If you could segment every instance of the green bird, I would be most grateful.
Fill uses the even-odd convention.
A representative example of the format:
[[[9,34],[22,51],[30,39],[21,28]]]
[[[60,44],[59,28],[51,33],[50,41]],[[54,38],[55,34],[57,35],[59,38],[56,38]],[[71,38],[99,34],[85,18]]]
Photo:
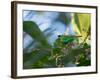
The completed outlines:
[[[75,39],[75,37],[69,36],[62,36],[61,38],[61,42],[65,44],[67,44],[73,42]]]
[[[78,36],[71,36],[63,35],[59,35],[60,40],[63,44],[67,44],[72,42],[76,39],[77,39]]]

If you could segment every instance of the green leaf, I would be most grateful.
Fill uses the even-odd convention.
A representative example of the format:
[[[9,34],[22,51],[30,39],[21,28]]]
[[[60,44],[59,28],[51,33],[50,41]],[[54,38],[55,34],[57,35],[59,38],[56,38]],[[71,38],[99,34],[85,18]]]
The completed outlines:
[[[24,21],[23,24],[23,28],[24,32],[26,32],[28,34],[34,39],[39,42],[42,46],[46,47],[50,47],[50,46],[47,41],[45,36],[44,35],[42,31],[41,33],[41,31],[36,23],[32,21]]]
[[[83,48],[77,48],[75,49],[70,49],[66,56],[64,58],[63,56],[63,61],[65,65],[70,62],[75,60],[75,57],[81,54],[81,53],[85,53],[85,49]]]
[[[74,17],[75,21],[75,22],[77,25],[78,30],[81,32],[82,37],[80,38],[79,39],[83,41],[84,41],[85,37],[87,39],[86,37],[89,37],[86,35],[90,35],[90,30],[91,24],[90,26],[91,22],[91,15],[87,13],[75,13]]]
[[[24,54],[23,63],[24,61],[23,66],[23,68],[26,69],[36,68],[41,67],[45,67],[41,65],[42,66],[32,66],[35,65],[40,62],[42,61],[42,63],[46,63],[44,62],[47,61],[48,57],[51,55],[50,52],[51,51],[41,50],[35,50],[30,53]]]
[[[81,32],[82,32],[81,29],[80,22],[79,21],[78,14],[75,14],[74,16],[75,22],[77,25],[78,30]]]
[[[87,66],[91,65],[91,61],[85,54],[81,54],[79,59],[78,62],[77,66]]]

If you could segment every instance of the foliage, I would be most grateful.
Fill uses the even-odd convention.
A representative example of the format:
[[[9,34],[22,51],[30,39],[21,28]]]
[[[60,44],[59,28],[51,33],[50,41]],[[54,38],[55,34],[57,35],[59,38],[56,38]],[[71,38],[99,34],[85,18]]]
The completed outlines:
[[[33,48],[31,52],[24,52],[23,57],[23,68],[25,69],[40,68],[44,68],[61,67],[67,67],[70,62],[74,64],[76,65],[74,66],[89,66],[91,63],[90,54],[91,56],[90,48],[91,48],[89,43],[88,45],[88,41],[90,36],[90,15],[88,14],[83,14],[75,13],[74,16],[74,21],[76,22],[74,22],[77,26],[77,28],[81,35],[81,37],[68,35],[59,35],[55,42],[54,41],[54,45],[52,46],[48,43],[47,39],[46,35],[44,35],[42,31],[41,31],[36,23],[32,21],[23,21],[23,28],[24,32],[25,32],[32,37],[35,42],[37,42],[37,45]],[[69,25],[68,18],[67,20],[67,21]],[[48,34],[47,36],[50,35],[52,34]],[[49,30],[48,28],[47,30]]]
[[[90,34],[90,28],[91,24],[90,26],[91,20],[90,22],[91,18],[90,20],[90,14],[88,14],[76,13],[74,16],[75,23],[77,24],[77,27],[82,36],[83,37],[79,38],[80,42],[85,41],[83,40],[87,40],[87,38],[91,37],[89,36]]]

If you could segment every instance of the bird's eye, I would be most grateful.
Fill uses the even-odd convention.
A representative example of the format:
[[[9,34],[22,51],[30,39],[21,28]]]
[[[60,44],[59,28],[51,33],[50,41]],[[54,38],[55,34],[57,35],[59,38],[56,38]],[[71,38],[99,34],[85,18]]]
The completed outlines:
[[[61,37],[61,35],[58,35],[58,37]]]

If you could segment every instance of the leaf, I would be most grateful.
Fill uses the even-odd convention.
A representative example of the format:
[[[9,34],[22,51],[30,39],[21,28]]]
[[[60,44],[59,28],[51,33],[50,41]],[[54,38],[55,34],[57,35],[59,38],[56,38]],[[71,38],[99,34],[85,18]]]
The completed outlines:
[[[45,36],[44,35],[42,31],[41,33],[41,31],[38,26],[38,25],[31,21],[24,21],[23,24],[23,28],[24,32],[25,32],[30,35],[33,39],[39,43],[40,43],[41,46],[38,46],[37,50],[36,47],[33,51],[32,49],[32,52],[24,54],[22,55],[24,56],[23,59],[23,64],[24,68],[23,66],[24,69],[29,69],[43,67],[47,67],[48,66],[49,67],[53,65],[50,65],[50,61],[48,61],[49,57],[50,57],[51,53],[50,51],[51,47],[48,43]]]
[[[87,66],[91,65],[91,60],[89,59],[88,58],[85,54],[81,54],[79,59],[78,62],[77,66]]]
[[[60,13],[58,20],[60,20],[62,22],[67,25],[71,22],[71,17],[70,13],[66,13],[66,14],[62,12],[63,13]]]
[[[75,49],[70,49],[66,56],[64,58],[63,56],[63,61],[65,65],[74,60],[76,59],[74,58],[82,53],[85,53],[85,49],[83,48],[77,48]]]
[[[57,29],[52,29],[51,27],[46,29],[42,32],[45,34],[45,35],[47,39],[54,34],[53,32]]]
[[[88,37],[87,35],[91,34],[90,33],[90,29],[91,25],[90,26],[91,20],[91,15],[87,13],[75,13],[74,17],[75,21],[75,22],[77,25],[78,30],[81,32],[82,37],[80,38],[79,39],[83,41],[84,41],[85,38]],[[88,34],[88,33],[89,33],[89,34]]]
[[[24,32],[26,32],[28,34],[34,39],[39,42],[42,46],[46,47],[50,47],[50,46],[47,41],[45,36],[44,35],[41,31],[36,23],[32,21],[24,21],[23,24],[23,28]]]
[[[23,59],[24,63],[23,64],[23,68],[25,69],[38,68],[38,66],[32,66],[42,61],[42,63],[46,63],[43,61],[47,61],[48,58],[46,57],[49,57],[51,55],[49,51],[43,50],[36,50],[30,53],[24,54],[24,58]],[[43,66],[41,65],[41,67],[45,67]]]
[[[80,22],[79,21],[78,14],[75,14],[74,16],[75,22],[77,25],[78,30],[81,32],[82,32],[81,29]]]

